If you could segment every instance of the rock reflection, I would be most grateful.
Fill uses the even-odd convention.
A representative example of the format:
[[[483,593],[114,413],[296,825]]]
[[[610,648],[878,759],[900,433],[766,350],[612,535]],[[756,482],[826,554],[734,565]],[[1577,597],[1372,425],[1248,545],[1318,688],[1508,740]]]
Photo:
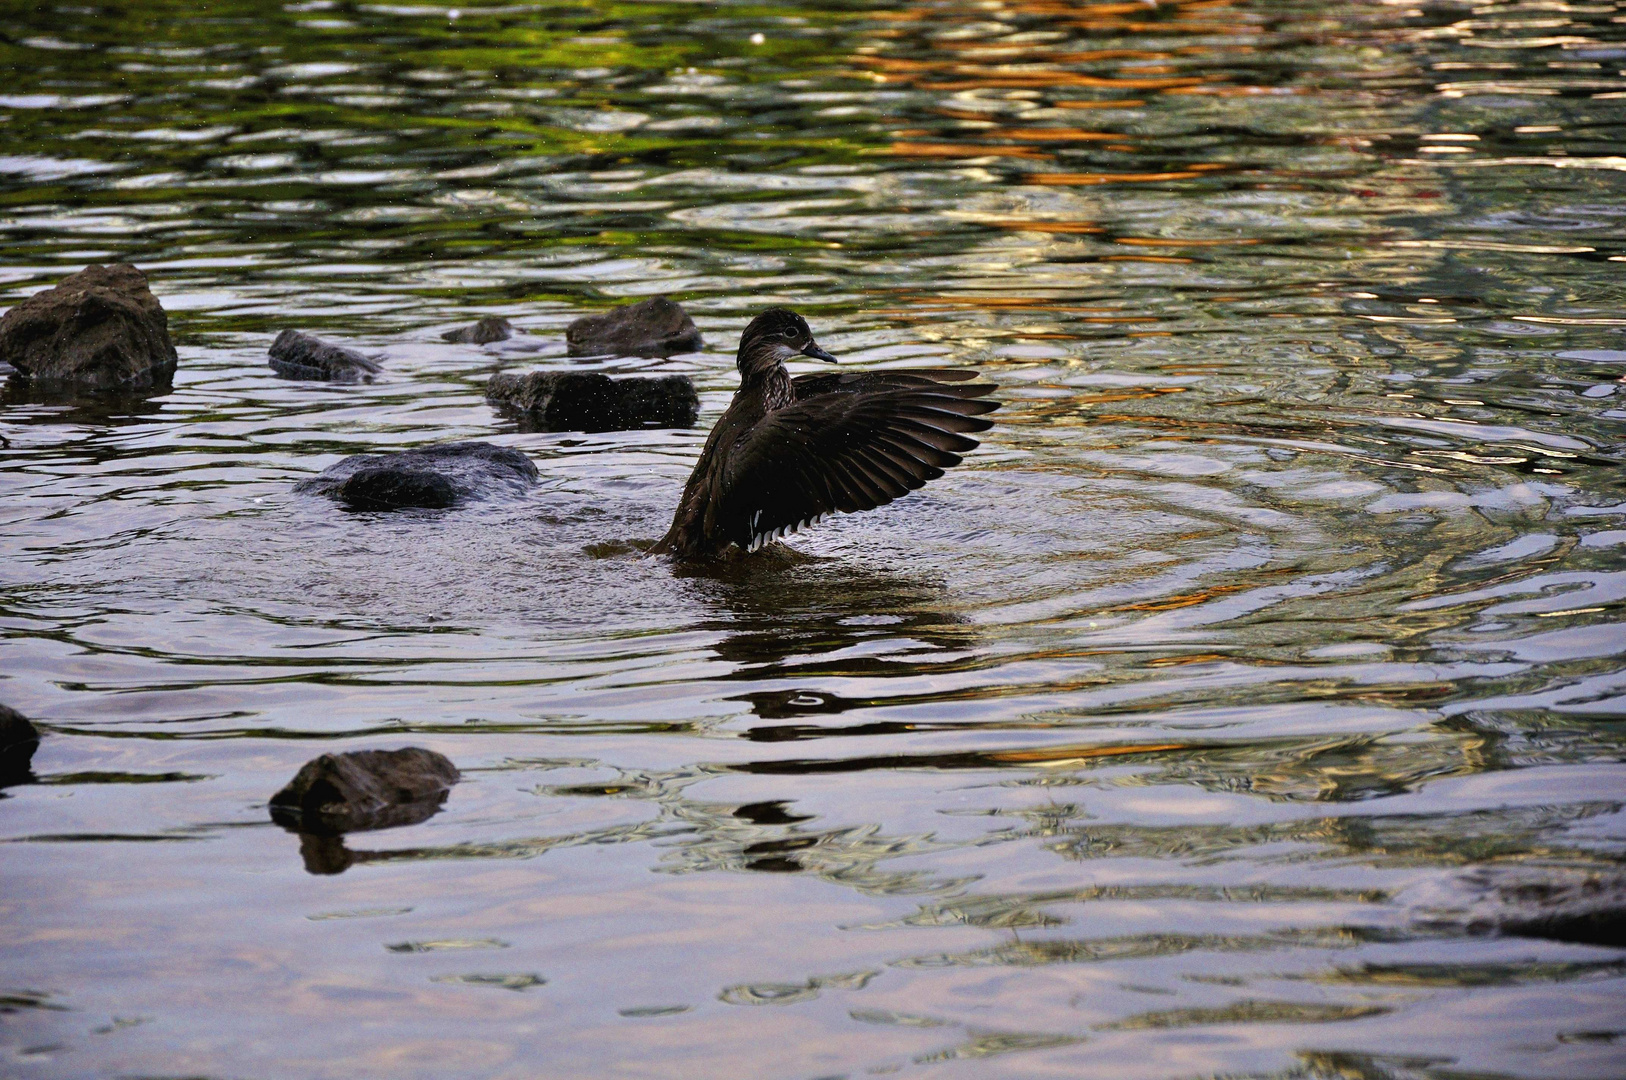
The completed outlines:
[[[0,382],[0,408],[4,409],[6,422],[33,425],[57,425],[68,424],[95,427],[109,426],[153,416],[161,412],[173,391],[167,386],[138,389],[111,389],[91,391],[69,387],[40,386],[20,379],[12,378]]]
[[[342,836],[338,835],[322,836],[307,833],[299,835],[301,857],[306,871],[313,875],[332,875],[342,873],[358,861],[357,855],[348,849]],[[366,861],[365,852],[361,860]]]
[[[351,851],[345,843],[345,832],[335,830],[313,831],[302,829],[298,817],[277,819],[285,830],[299,836],[301,857],[308,872],[314,875],[332,875],[341,873],[358,863],[405,857],[404,852]],[[366,830],[346,830],[351,831],[372,831],[419,824],[438,813],[445,800],[444,794],[438,799],[398,805],[375,815]]]
[[[558,848],[594,844],[643,842],[671,835],[672,831],[657,822],[631,826],[622,826],[544,837],[518,838],[490,843],[457,843],[433,846],[354,850],[349,847],[343,835],[299,834],[302,859],[309,873],[321,875],[338,874],[361,864],[473,859],[527,859],[536,857]]]

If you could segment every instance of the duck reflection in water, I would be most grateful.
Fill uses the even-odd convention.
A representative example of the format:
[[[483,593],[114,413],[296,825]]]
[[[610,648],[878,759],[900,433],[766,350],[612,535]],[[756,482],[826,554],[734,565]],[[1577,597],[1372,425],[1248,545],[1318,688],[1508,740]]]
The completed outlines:
[[[942,690],[937,679],[977,652],[983,629],[957,611],[944,582],[932,575],[801,556],[782,546],[751,558],[713,564],[689,577],[704,600],[720,612],[699,628],[722,634],[710,647],[716,658],[732,666],[715,681],[752,684],[752,688],[729,699],[747,703],[759,721],[740,732],[751,741],[770,742],[843,735],[888,734],[921,730],[922,722],[872,719],[844,723],[842,713],[929,702]],[[875,690],[860,697],[845,696],[829,687],[854,684],[859,679]]]
[[[721,555],[735,546],[749,552],[838,512],[852,513],[882,506],[939,477],[979,443],[968,435],[993,426],[983,415],[999,407],[985,398],[996,386],[972,381],[977,373],[965,369],[789,376],[784,363],[806,357],[835,364],[836,358],[818,346],[804,318],[789,309],[771,308],[758,315],[744,330],[736,359],[742,384],[712,431],[686,485],[669,531],[651,551],[688,559]]]

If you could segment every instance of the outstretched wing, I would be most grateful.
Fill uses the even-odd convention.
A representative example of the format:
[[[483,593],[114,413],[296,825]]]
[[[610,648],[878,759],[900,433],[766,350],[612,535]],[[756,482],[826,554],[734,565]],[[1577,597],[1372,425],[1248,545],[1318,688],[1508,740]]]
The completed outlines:
[[[749,550],[837,512],[851,513],[882,506],[939,477],[979,443],[967,434],[988,429],[993,423],[981,417],[999,407],[984,396],[997,388],[991,383],[967,383],[976,373],[956,370],[803,376],[794,381],[795,402],[766,414],[736,445],[716,503],[716,524],[728,539]]]

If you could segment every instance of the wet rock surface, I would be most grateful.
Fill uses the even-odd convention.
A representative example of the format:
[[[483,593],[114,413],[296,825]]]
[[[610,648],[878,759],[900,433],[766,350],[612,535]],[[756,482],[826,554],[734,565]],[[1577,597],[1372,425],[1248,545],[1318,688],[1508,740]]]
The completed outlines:
[[[572,356],[617,356],[662,357],[701,350],[705,344],[692,320],[682,307],[666,298],[658,296],[641,302],[612,309],[601,314],[583,317],[572,322],[566,329],[568,354]]]
[[[536,483],[539,475],[532,461],[520,450],[478,442],[457,442],[390,454],[357,455],[343,459],[316,476],[296,484],[295,492],[329,496],[355,510],[387,510],[409,508],[444,508],[504,491],[519,492]]]
[[[1422,889],[1417,897],[1423,925],[1433,929],[1459,930],[1471,934],[1534,938],[1626,948],[1626,869],[1550,866],[1486,866]]]
[[[25,783],[32,779],[31,760],[39,741],[38,731],[30,721],[13,709],[0,704],[0,786]]]
[[[515,333],[513,326],[507,319],[491,316],[480,319],[472,325],[447,332],[441,335],[443,340],[454,343],[483,344],[507,340]]]
[[[598,432],[652,427],[692,427],[698,415],[699,401],[691,379],[683,375],[613,377],[597,372],[555,372],[539,371],[522,374],[502,373],[488,380],[485,399],[502,412],[519,420],[522,430]]]
[[[357,351],[328,342],[304,332],[288,329],[278,334],[269,351],[269,365],[279,376],[292,379],[341,382],[369,381],[382,370],[376,360]]]
[[[170,384],[178,357],[168,331],[166,314],[150,289],[145,275],[132,265],[117,263],[92,265],[12,307],[0,319],[0,358],[31,384],[44,387],[70,387],[83,390],[157,388]]]
[[[289,783],[270,799],[271,817],[278,823],[297,832],[322,836],[400,826],[420,822],[435,814],[460,776],[458,768],[443,755],[418,747],[408,747],[395,750],[372,750],[322,755],[306,763]]]

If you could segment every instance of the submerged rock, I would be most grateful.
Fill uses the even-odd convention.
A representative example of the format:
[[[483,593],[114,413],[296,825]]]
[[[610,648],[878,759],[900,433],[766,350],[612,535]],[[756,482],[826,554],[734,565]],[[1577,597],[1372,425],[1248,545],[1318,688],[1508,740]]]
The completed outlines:
[[[150,290],[146,276],[134,266],[120,263],[91,266],[62,280],[56,287],[29,297],[0,316],[0,361],[5,361],[33,385],[70,386],[85,390],[165,387],[171,382],[178,357],[168,331],[166,314]]]
[[[485,399],[503,412],[520,419],[522,430],[598,432],[653,427],[692,427],[698,415],[699,401],[691,379],[683,375],[610,377],[600,372],[555,372],[539,371],[523,374],[501,373],[488,380]]]
[[[689,315],[677,304],[664,297],[655,297],[641,302],[612,309],[601,314],[582,317],[571,323],[566,330],[568,354],[572,356],[618,356],[663,357],[703,349],[704,341]]]
[[[357,351],[336,345],[300,331],[289,329],[278,334],[269,351],[271,368],[280,376],[292,379],[343,382],[371,381],[371,377],[383,370],[375,360]]]
[[[325,835],[414,824],[435,814],[446,798],[450,787],[460,779],[459,769],[443,755],[416,746],[394,750],[325,754],[306,763],[291,781],[270,799],[271,818],[285,827],[302,833]]]
[[[448,342],[459,343],[484,344],[506,340],[513,336],[514,329],[507,319],[489,315],[470,326],[443,333],[441,338]]]
[[[33,724],[18,712],[4,705],[0,705],[0,786],[29,782],[32,778],[31,760],[39,741],[39,734]]]
[[[356,510],[388,510],[406,508],[446,508],[464,500],[483,497],[504,489],[520,491],[538,482],[537,468],[522,451],[478,442],[456,442],[388,454],[350,456],[295,486],[295,492],[327,495]]]
[[[1426,885],[1415,899],[1422,914],[1421,923],[1433,929],[1455,929],[1472,934],[1536,938],[1626,948],[1626,872],[1616,868],[1524,865],[1482,866],[1460,876]]]

